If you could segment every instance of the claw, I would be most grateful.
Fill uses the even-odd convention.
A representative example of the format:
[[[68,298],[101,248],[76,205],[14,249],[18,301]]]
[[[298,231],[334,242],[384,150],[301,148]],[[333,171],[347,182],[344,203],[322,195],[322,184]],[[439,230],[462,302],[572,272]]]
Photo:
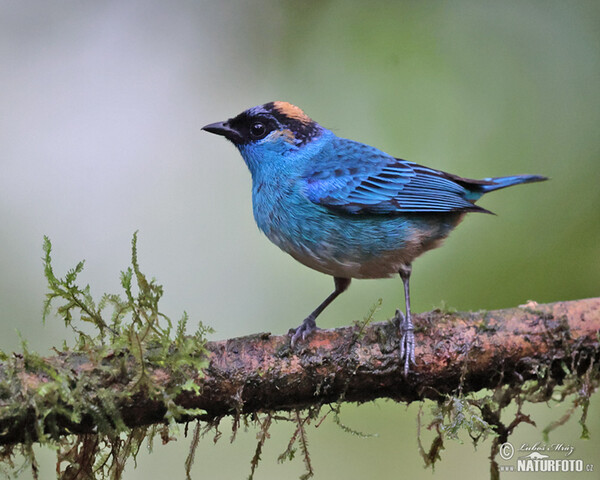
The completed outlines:
[[[310,334],[314,331],[318,330],[315,319],[309,316],[303,322],[300,326],[295,329],[290,330],[289,334],[292,334],[290,342],[291,348],[295,348],[294,347],[297,341],[301,339],[305,340],[309,334]]]
[[[401,341],[401,358],[404,358],[404,376],[407,376],[411,362],[414,366],[416,364],[415,360],[414,339],[414,334],[412,326],[410,329],[406,329],[403,334]]]
[[[398,309],[396,312],[396,318],[398,321],[398,327],[401,334],[399,355],[400,353],[400,359],[404,359],[404,376],[407,376],[411,364],[416,364],[415,358],[414,337],[414,327],[409,317],[405,317],[403,313]]]

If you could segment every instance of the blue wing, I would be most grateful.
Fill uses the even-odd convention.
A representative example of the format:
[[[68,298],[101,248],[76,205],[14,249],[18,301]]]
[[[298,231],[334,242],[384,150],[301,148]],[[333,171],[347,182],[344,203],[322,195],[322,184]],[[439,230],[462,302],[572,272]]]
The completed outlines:
[[[349,140],[336,138],[331,149],[316,157],[305,173],[305,193],[311,201],[337,211],[352,214],[393,214],[409,212],[487,211],[473,204],[483,193],[482,186],[489,184],[489,180],[469,180],[392,157],[373,147]]]

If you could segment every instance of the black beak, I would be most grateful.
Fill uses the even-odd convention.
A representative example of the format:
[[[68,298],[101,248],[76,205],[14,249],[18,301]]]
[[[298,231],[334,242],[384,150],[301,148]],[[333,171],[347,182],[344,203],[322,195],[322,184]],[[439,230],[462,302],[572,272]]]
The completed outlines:
[[[229,120],[224,122],[218,122],[206,125],[201,129],[211,133],[220,135],[235,143],[242,143],[243,139],[240,133],[229,125]]]

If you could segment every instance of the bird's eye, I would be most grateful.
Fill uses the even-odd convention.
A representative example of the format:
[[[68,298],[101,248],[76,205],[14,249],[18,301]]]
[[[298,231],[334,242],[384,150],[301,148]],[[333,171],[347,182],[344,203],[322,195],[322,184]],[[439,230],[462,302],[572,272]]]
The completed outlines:
[[[254,139],[258,139],[262,138],[266,135],[267,131],[266,125],[260,122],[256,122],[254,123],[253,123],[250,129],[250,133],[251,135]]]

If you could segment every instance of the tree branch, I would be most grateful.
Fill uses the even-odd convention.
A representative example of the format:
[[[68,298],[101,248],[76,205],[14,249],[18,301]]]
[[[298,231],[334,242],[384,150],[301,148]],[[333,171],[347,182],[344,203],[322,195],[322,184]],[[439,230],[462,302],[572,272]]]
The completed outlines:
[[[303,408],[341,400],[362,402],[384,397],[406,402],[425,399],[441,399],[446,394],[460,392],[465,393],[505,385],[515,385],[536,377],[544,367],[559,382],[569,371],[582,376],[592,364],[600,363],[600,298],[539,305],[533,302],[521,307],[495,311],[451,314],[438,311],[415,315],[416,363],[407,377],[403,376],[403,363],[398,357],[397,326],[391,321],[318,331],[291,351],[288,336],[273,336],[267,333],[207,343],[211,363],[202,376],[194,380],[200,387],[199,393],[190,390],[180,394],[176,401],[182,407],[203,409],[206,413],[199,417],[206,421],[232,414]],[[108,355],[99,360],[79,354],[62,353],[41,360],[45,365],[29,366],[25,355],[16,355],[0,364],[0,446],[37,438],[40,422],[54,433],[93,433],[96,428],[92,415],[85,415],[75,422],[63,413],[69,407],[55,397],[46,398],[49,408],[40,419],[39,401],[44,389],[57,376],[48,372],[68,371],[71,384],[88,385],[100,392],[121,392],[131,388],[136,377],[136,358],[115,358]],[[122,400],[115,406],[126,425],[132,427],[163,422],[166,408],[156,393],[152,394],[142,389],[132,396],[119,396]],[[172,381],[169,370],[154,367],[148,373],[156,384],[167,386]],[[103,402],[98,394],[98,406]],[[31,399],[36,396],[35,408]]]

